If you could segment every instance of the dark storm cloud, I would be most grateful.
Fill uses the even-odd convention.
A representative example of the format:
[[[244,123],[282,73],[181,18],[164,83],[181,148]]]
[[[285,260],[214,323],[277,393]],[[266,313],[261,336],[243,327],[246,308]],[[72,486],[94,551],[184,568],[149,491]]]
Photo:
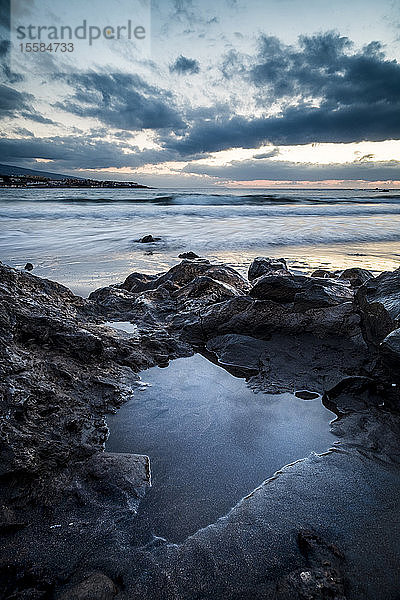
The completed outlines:
[[[169,69],[171,73],[176,73],[181,75],[190,74],[198,74],[200,71],[200,66],[198,60],[188,58],[182,55],[180,55],[170,67]]]
[[[386,60],[380,44],[374,41],[360,51],[355,51],[349,39],[331,32],[324,34],[299,38],[298,48],[285,45],[277,38],[262,36],[258,53],[253,59],[241,60],[237,53],[232,52],[224,59],[221,69],[226,78],[238,77],[255,86],[255,96],[261,110],[267,111],[275,103],[280,103],[281,109],[278,115],[253,118],[244,116],[216,117],[213,121],[191,123],[191,127],[179,138],[165,137],[164,144],[182,154],[216,151],[234,147],[252,148],[265,143],[280,145],[306,144],[313,142],[338,142],[379,141],[387,139],[400,139],[400,65],[395,61]]]
[[[247,181],[266,180],[285,181],[289,180],[302,181],[316,181],[349,179],[370,181],[383,180],[400,180],[400,161],[392,161],[371,163],[367,161],[341,164],[327,164],[323,165],[296,163],[285,161],[252,160],[236,161],[224,166],[213,166],[193,164],[185,166],[183,171],[194,174],[211,176],[225,180]]]
[[[81,117],[97,118],[103,123],[118,129],[134,131],[142,129],[167,129],[175,131],[182,129],[186,126],[178,110],[175,106],[171,93],[148,84],[143,79],[136,75],[117,73],[108,74],[91,72],[86,74],[56,75],[58,79],[63,79],[74,88],[73,94],[63,102],[58,102],[56,106],[66,111]]]
[[[249,77],[262,92],[261,102],[270,96],[274,100],[286,97],[290,98],[298,94],[304,97],[322,98],[324,104],[333,108],[342,105],[346,106],[361,102],[368,104],[379,102],[398,102],[400,94],[400,67],[397,61],[386,61],[380,42],[372,42],[359,52],[354,52],[352,43],[348,38],[333,32],[308,37],[302,35],[299,39],[299,48],[285,45],[275,37],[261,36],[260,47],[255,63],[249,70]]]
[[[77,137],[73,136],[57,136],[46,138],[0,138],[0,155],[5,162],[32,161],[36,159],[43,159],[52,160],[58,163],[57,168],[67,167],[71,169],[89,168],[98,169],[112,167],[135,167],[150,163],[156,163],[174,159],[174,153],[164,150],[141,150],[128,144],[116,144],[101,140],[94,140],[92,135],[82,135]]]
[[[50,119],[44,117],[34,109],[31,103],[34,99],[34,95],[24,92],[20,92],[9,86],[8,85],[0,84],[0,119],[10,118],[19,116],[37,122],[47,124],[53,124],[54,122]]]

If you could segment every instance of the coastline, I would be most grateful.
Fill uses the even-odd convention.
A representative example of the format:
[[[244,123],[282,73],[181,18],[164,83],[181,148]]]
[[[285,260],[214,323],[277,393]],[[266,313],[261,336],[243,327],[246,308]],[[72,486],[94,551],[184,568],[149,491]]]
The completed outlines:
[[[183,243],[179,250],[169,250],[157,243],[143,245],[139,248],[129,249],[125,252],[76,256],[65,255],[61,257],[54,255],[44,259],[34,254],[25,252],[20,260],[11,257],[3,258],[7,264],[22,270],[27,261],[32,262],[34,266],[33,274],[55,281],[70,288],[75,294],[86,297],[98,287],[110,285],[124,278],[131,272],[136,271],[154,274],[167,270],[177,263],[179,253],[191,251],[192,247]],[[333,271],[356,267],[366,269],[377,275],[380,271],[397,269],[400,263],[400,244],[382,242],[371,244],[362,244],[358,243],[323,245],[277,246],[266,248],[261,248],[213,252],[202,253],[203,258],[227,264],[236,269],[243,275],[247,273],[248,266],[255,257],[266,254],[275,258],[285,256],[291,269],[295,272],[309,275],[317,269],[322,268]]]
[[[393,527],[398,513],[398,443],[400,427],[397,366],[400,360],[393,300],[399,297],[400,271],[387,272],[377,277],[357,268],[325,278],[304,276],[289,271],[283,260],[260,258],[251,263],[246,279],[229,266],[200,259],[182,261],[160,276],[132,273],[124,283],[98,289],[86,301],[58,284],[1,265],[3,379],[4,402],[2,472],[4,477],[2,524],[3,538],[1,572],[8,577],[8,591],[23,590],[57,599],[72,600],[95,588],[99,598],[195,598],[199,596],[264,598],[269,595],[280,600],[312,594],[317,599],[332,597],[358,600],[363,597],[395,599],[398,589],[393,575],[398,557],[398,534]],[[220,363],[258,371],[248,381],[259,392],[293,390],[293,378],[306,389],[319,390],[327,407],[339,416],[331,425],[341,443],[326,453],[304,457],[274,474],[265,473],[266,481],[216,522],[176,545],[160,539],[141,549],[132,544],[138,507],[150,483],[151,458],[138,455],[103,452],[108,433],[107,415],[140,391],[138,373],[154,365],[165,366],[172,359],[203,351],[212,352]],[[135,335],[117,332],[104,324],[114,320],[134,323]],[[385,538],[384,553],[375,542]]]

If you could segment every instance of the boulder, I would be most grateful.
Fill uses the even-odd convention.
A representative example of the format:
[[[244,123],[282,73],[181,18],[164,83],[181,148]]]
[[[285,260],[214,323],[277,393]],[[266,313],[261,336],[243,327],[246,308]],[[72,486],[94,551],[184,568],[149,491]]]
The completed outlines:
[[[153,243],[161,240],[161,238],[159,237],[154,237],[151,235],[146,235],[144,236],[137,241],[140,243]]]
[[[320,268],[311,273],[311,277],[324,278],[334,278],[335,276],[335,274],[327,270]]]
[[[400,363],[400,327],[390,333],[382,342],[380,346],[380,350],[383,358],[385,362],[392,366],[398,366]]]
[[[262,276],[263,275],[276,273],[282,275],[289,274],[286,263],[285,258],[273,259],[266,257],[256,257],[252,262],[248,270],[248,278],[250,282]]]
[[[317,278],[312,278],[301,275],[288,274],[290,275],[283,277],[279,275],[264,275],[256,280],[253,287],[250,291],[251,296],[261,300],[272,300],[278,303],[290,303],[294,302],[296,310],[307,310],[311,308],[316,308],[336,305],[351,300],[353,295],[350,289],[346,286],[329,279]]]
[[[28,262],[27,262],[24,268],[25,270],[29,271],[33,270],[34,267],[32,263]]]
[[[373,277],[372,273],[366,269],[356,268],[351,268],[345,269],[340,275],[338,279],[348,281],[352,287],[359,287]]]
[[[221,302],[239,295],[238,290],[229,284],[214,279],[206,274],[195,278],[190,282],[173,293],[173,297],[180,301],[182,303],[187,303],[194,299],[201,299],[201,306],[204,306],[218,302]]]
[[[178,258],[192,260],[200,258],[198,255],[191,251],[187,252],[185,252],[178,255]]]
[[[139,293],[148,289],[154,288],[154,283],[157,279],[157,275],[149,275],[135,272],[130,274],[120,286],[121,288],[129,291],[135,293]]]
[[[169,281],[180,287],[190,282],[197,276],[206,275],[215,280],[226,283],[239,290],[244,292],[248,290],[248,284],[244,278],[233,268],[225,265],[214,265],[205,259],[201,259],[191,260],[185,259],[179,264],[174,266],[166,273],[158,278],[154,283],[155,287]]]
[[[312,333],[322,338],[328,335],[342,336],[348,338],[359,335],[359,316],[354,312],[352,303],[348,302],[326,307],[299,312],[293,311],[293,305],[287,304],[279,304],[270,300],[262,301],[254,299],[248,296],[239,296],[222,303],[216,304],[204,310],[200,313],[201,332],[206,339],[229,333],[234,333],[267,339],[275,332],[283,332],[295,334],[306,333]],[[191,323],[191,330],[195,325]]]
[[[366,341],[376,347],[382,342],[391,331],[400,327],[400,268],[392,272],[384,272],[375,278],[371,278],[359,288],[355,296],[355,300],[361,314],[363,333]]]
[[[87,576],[80,582],[72,587],[67,591],[58,596],[59,600],[112,600],[117,595],[118,590],[112,580],[104,574],[100,572],[93,572]]]

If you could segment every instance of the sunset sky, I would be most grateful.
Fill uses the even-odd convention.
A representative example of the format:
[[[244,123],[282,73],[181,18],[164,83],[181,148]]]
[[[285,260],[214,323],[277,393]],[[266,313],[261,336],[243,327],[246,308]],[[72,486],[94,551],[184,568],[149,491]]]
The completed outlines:
[[[78,2],[11,0],[11,32],[8,27],[7,3],[2,2],[2,82],[0,88],[0,162],[41,170],[105,179],[127,179],[157,186],[230,186],[400,187],[400,3],[395,0],[175,0],[135,0],[138,7],[132,13],[132,0],[95,0],[84,7]],[[63,24],[79,25],[84,20],[99,27],[124,25],[128,19],[146,29],[146,40],[110,39],[78,40],[73,53],[21,52],[14,28],[33,23],[59,27]]]

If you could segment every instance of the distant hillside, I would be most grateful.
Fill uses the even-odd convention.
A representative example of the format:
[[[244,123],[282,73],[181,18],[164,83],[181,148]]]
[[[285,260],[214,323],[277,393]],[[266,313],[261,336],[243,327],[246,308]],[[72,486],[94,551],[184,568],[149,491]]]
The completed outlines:
[[[75,179],[83,179],[82,177],[78,177],[69,175],[61,174],[29,169],[24,168],[11,165],[0,164],[0,175],[23,175],[40,176],[55,180],[65,179],[73,177]]]

